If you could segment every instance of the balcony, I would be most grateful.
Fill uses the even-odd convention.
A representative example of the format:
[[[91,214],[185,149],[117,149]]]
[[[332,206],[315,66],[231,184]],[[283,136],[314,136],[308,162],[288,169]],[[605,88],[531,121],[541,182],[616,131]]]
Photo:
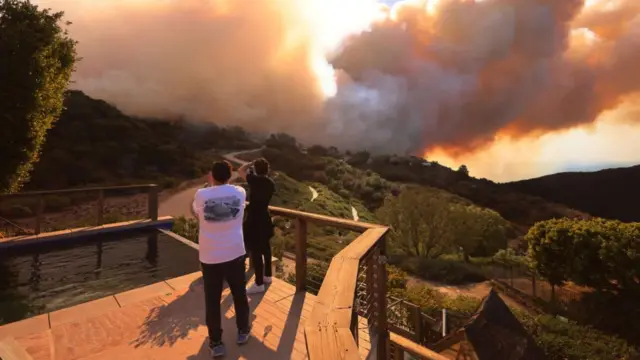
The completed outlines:
[[[222,299],[224,339],[228,345],[226,358],[263,359],[355,359],[359,358],[378,359],[401,358],[405,352],[424,359],[444,359],[446,358],[389,331],[387,319],[386,258],[386,227],[281,208],[271,207],[272,214],[290,219],[295,225],[295,285],[276,278],[264,294],[250,296],[250,305],[252,312],[252,340],[242,348],[232,344],[235,329],[233,305],[227,288]],[[210,359],[206,345],[207,334],[204,318],[204,298],[200,272],[195,272],[96,300],[0,326],[0,356],[4,359],[45,359],[49,360],[94,359]],[[40,192],[0,196],[0,200],[18,197],[35,197],[37,205],[32,230],[8,220],[8,225],[22,230],[26,235],[0,240],[5,246],[24,241],[52,241],[61,236],[86,235],[111,229],[151,226],[158,222],[156,186],[142,185],[148,196],[147,219],[103,226],[104,192],[114,189],[130,189],[135,187],[68,190],[62,192],[87,191],[97,195],[95,205],[96,223],[91,227],[83,227],[80,233],[71,228],[51,234],[42,232],[44,197],[61,192]],[[306,292],[310,285],[307,273],[307,229],[310,224],[333,227],[361,233],[330,259],[328,270],[315,295]]]

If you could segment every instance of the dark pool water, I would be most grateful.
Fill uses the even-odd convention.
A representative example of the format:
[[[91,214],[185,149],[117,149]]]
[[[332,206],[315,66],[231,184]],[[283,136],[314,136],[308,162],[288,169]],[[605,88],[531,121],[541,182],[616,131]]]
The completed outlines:
[[[95,236],[70,242],[42,245],[34,245],[0,250],[0,325],[79,304],[164,280],[194,272],[199,270],[198,254],[196,250],[154,229],[141,232],[127,232],[116,234]]]

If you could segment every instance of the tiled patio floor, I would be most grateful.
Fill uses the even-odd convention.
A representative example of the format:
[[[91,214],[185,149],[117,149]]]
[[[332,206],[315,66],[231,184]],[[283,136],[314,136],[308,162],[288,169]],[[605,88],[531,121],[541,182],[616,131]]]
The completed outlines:
[[[204,294],[199,272],[119,294],[0,327],[0,340],[10,336],[36,360],[108,359],[113,360],[146,359],[210,359],[206,345],[207,334],[204,318]],[[222,301],[224,334],[223,339],[227,345],[227,359],[306,359],[306,351],[303,328],[305,320],[310,314],[316,297],[306,293],[296,293],[293,286],[275,278],[265,294],[250,296],[253,322],[252,338],[249,343],[241,347],[235,344],[236,331],[233,304],[229,291],[225,290]]]

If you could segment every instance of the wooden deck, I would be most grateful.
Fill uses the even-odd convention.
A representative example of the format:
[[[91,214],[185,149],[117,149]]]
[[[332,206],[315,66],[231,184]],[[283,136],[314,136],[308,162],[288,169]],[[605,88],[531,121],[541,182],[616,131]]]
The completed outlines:
[[[195,273],[141,288],[0,327],[0,342],[4,339],[10,343],[13,339],[36,360],[111,359],[210,359],[207,347],[207,333],[204,317],[204,297],[200,273]],[[227,288],[223,294],[222,304],[224,333],[223,338],[227,345],[227,359],[303,359],[307,357],[304,333],[304,324],[315,303],[315,296],[307,293],[295,293],[295,287],[275,278],[264,294],[250,296],[251,317],[253,325],[252,338],[248,344],[240,347],[235,344],[236,331],[232,299]],[[360,344],[362,355],[369,348],[366,336],[361,336]],[[367,327],[362,326],[364,335]]]

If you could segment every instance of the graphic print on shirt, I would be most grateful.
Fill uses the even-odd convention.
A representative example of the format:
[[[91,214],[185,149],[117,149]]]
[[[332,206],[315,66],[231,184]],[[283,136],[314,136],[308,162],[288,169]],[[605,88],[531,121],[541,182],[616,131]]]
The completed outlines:
[[[241,199],[236,196],[227,196],[223,197],[213,198],[205,200],[203,212],[205,221],[218,222],[223,222],[235,219],[240,211],[241,205]]]

